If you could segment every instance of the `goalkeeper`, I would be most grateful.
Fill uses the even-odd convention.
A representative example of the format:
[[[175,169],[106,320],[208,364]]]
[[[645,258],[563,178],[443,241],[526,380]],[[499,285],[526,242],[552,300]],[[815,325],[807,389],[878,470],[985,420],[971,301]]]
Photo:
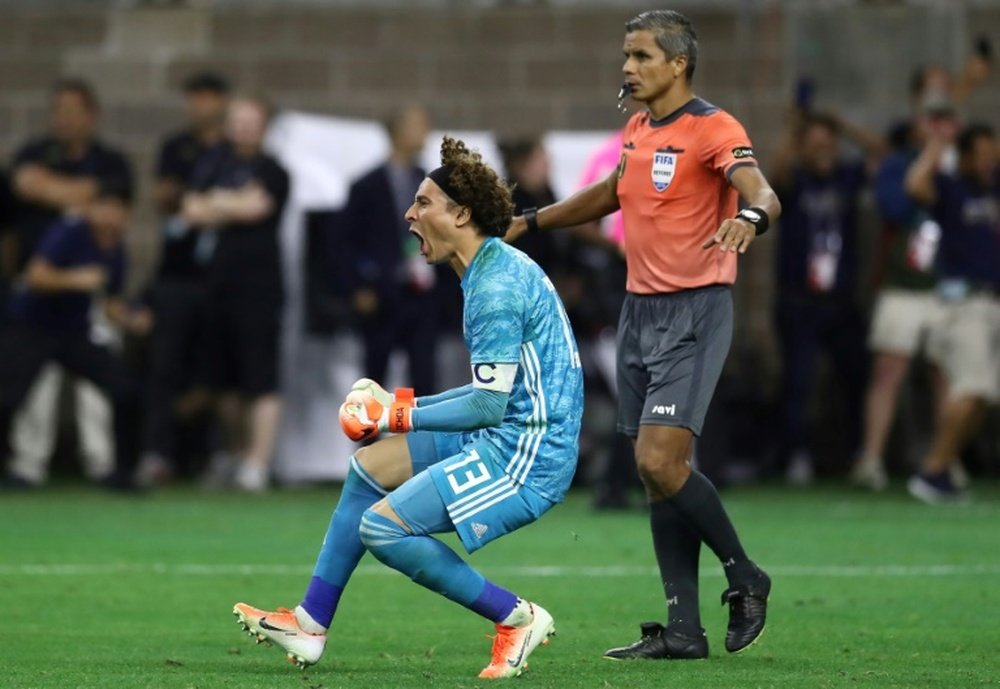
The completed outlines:
[[[300,668],[320,660],[337,605],[351,575],[366,549],[382,562],[496,624],[491,661],[479,677],[496,678],[520,674],[531,652],[554,632],[553,618],[546,610],[487,580],[431,534],[456,532],[468,553],[537,519],[563,498],[575,471],[584,395],[580,359],[566,313],[551,283],[537,264],[501,240],[510,223],[513,209],[509,187],[463,142],[445,137],[441,151],[442,165],[424,178],[405,217],[428,263],[449,263],[459,275],[464,296],[464,334],[471,355],[472,383],[437,395],[415,398],[410,390],[398,390],[394,396],[369,379],[358,380],[340,410],[340,423],[354,441],[394,433],[356,452],[303,601],[293,610],[263,611],[240,602],[233,611],[250,635],[277,643]]]

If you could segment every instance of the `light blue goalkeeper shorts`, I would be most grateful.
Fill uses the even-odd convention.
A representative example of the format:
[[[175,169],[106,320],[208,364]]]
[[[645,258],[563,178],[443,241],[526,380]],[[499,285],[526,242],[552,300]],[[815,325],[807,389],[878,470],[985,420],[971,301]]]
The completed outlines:
[[[467,551],[471,553],[493,540],[534,521],[555,504],[512,480],[492,457],[493,453],[488,443],[473,440],[469,434],[416,431],[406,435],[415,476],[387,495],[390,506],[415,534],[456,532]]]

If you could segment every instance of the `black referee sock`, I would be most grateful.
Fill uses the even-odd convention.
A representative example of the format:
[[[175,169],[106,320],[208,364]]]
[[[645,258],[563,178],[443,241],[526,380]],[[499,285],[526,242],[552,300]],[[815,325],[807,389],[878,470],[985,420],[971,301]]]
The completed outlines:
[[[701,630],[698,590],[698,572],[701,538],[671,502],[667,500],[650,504],[650,520],[654,547],[668,608],[668,627],[692,636],[700,636]]]
[[[713,484],[701,472],[693,471],[682,487],[669,501],[676,507],[677,511],[687,519],[704,541],[713,551],[722,563],[730,586],[750,581],[755,577],[756,569],[746,554]]]

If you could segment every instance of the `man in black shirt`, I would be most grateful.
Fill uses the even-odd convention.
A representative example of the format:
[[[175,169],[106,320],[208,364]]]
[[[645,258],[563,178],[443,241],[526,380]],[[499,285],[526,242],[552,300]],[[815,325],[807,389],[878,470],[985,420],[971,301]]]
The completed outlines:
[[[106,145],[97,135],[100,112],[97,96],[89,84],[76,78],[57,81],[51,92],[49,133],[28,142],[15,153],[11,168],[11,188],[14,199],[11,222],[12,232],[8,248],[8,261],[14,274],[23,271],[43,233],[66,213],[77,212],[95,199],[101,187],[112,187],[131,197],[133,185],[130,165],[122,153]],[[56,419],[54,400],[61,376],[58,368],[48,367],[14,424],[11,446],[16,465],[42,467],[53,449]],[[100,420],[111,417],[103,408],[101,397],[85,391],[81,382],[77,398],[81,442],[88,465],[95,471],[110,462],[110,429]]]
[[[278,346],[282,299],[282,279],[277,231],[289,191],[289,175],[277,161],[263,152],[263,141],[269,117],[269,107],[260,100],[243,97],[230,101],[226,121],[227,146],[201,159],[192,177],[192,190],[183,197],[182,210],[185,221],[216,241],[207,270],[214,386],[226,393],[219,407],[231,432],[230,451],[241,458],[234,481],[241,490],[257,492],[265,490],[281,409],[281,399],[278,390]],[[238,429],[244,422],[240,401],[250,402],[249,416],[245,418],[250,437],[245,445],[238,439]]]
[[[156,313],[154,334],[150,341],[150,376],[143,456],[137,476],[140,483],[147,485],[163,482],[173,475],[178,427],[175,409],[180,395],[206,384],[204,345],[207,316],[207,289],[204,272],[215,239],[189,227],[180,212],[181,201],[199,161],[206,155],[224,145],[224,124],[229,88],[225,80],[213,73],[201,73],[188,78],[183,87],[186,98],[188,127],[167,137],[160,149],[154,198],[161,217],[161,252],[158,272],[151,290],[151,301]]]
[[[56,83],[52,94],[51,129],[49,134],[30,141],[15,154],[12,166],[12,189],[17,201],[12,222],[17,239],[16,262],[18,269],[23,268],[43,232],[65,212],[79,208],[94,199],[101,184],[106,180],[126,185],[131,194],[132,179],[130,166],[124,156],[98,139],[96,134],[99,111],[96,95],[88,84],[82,81],[68,79]]]

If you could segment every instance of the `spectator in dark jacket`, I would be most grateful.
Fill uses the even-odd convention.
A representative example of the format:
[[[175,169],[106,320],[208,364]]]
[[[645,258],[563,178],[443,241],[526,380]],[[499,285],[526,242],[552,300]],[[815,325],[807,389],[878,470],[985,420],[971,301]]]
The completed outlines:
[[[351,184],[343,219],[357,244],[358,286],[353,298],[364,346],[364,371],[373,379],[384,380],[391,352],[401,348],[407,353],[409,383],[422,395],[437,391],[436,347],[440,326],[440,289],[444,279],[455,283],[454,276],[428,265],[419,252],[419,242],[409,232],[404,216],[425,173],[417,163],[429,130],[429,119],[423,107],[408,106],[395,113],[386,124],[391,146],[389,159]]]

